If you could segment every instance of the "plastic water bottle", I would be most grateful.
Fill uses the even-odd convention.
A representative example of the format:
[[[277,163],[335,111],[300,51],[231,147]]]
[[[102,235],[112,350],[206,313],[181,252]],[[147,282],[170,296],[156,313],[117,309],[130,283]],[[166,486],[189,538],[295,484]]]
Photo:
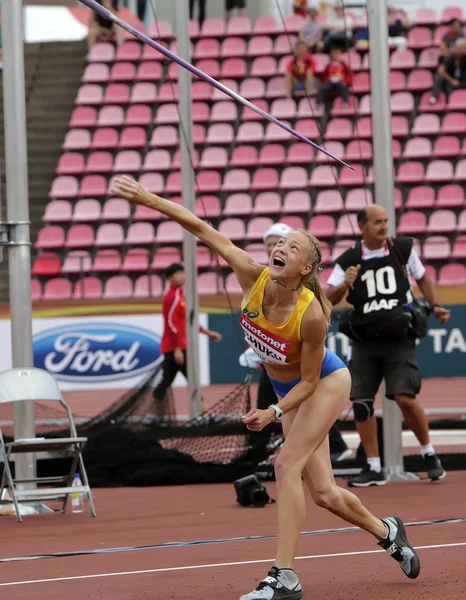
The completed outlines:
[[[84,508],[83,507],[82,493],[78,492],[72,492],[71,496],[72,512],[75,513],[82,513]],[[72,487],[81,487],[82,485],[79,474],[76,472],[72,483]]]

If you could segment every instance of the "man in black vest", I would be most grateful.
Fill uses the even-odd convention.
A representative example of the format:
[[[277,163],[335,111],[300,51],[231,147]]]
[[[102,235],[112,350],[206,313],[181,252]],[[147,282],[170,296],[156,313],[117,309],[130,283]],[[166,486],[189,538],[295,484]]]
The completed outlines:
[[[411,286],[408,275],[413,277],[425,298],[432,304],[434,314],[441,325],[449,320],[450,311],[438,304],[436,288],[413,247],[413,239],[400,237],[393,240],[388,238],[388,218],[384,207],[371,205],[359,211],[357,218],[363,239],[340,256],[328,281],[328,299],[335,305],[348,293],[347,300],[353,307],[351,322],[353,338],[350,368],[352,379],[351,397],[356,424],[367,458],[367,464],[360,474],[349,480],[348,486],[364,487],[372,485],[384,485],[386,481],[382,473],[377,437],[377,425],[373,408],[375,396],[382,380],[385,380],[387,397],[396,401],[402,412],[404,420],[419,440],[428,476],[431,481],[442,479],[446,473],[430,442],[428,421],[423,408],[416,397],[422,385],[416,359],[415,338],[409,335],[410,313],[406,307],[412,302]]]

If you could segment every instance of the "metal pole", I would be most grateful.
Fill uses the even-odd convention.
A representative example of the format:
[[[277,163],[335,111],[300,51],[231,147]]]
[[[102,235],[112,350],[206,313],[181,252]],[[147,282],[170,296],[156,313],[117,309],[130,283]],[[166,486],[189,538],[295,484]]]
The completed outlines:
[[[2,0],[3,71],[5,153],[7,209],[7,219],[11,224],[12,240],[13,244],[9,246],[9,275],[12,349],[12,363],[14,368],[27,368],[33,366],[30,247],[29,224],[27,150],[23,34],[23,0]],[[35,411],[33,402],[15,403],[14,416],[14,438],[35,438]],[[18,455],[16,462],[16,478],[31,479],[35,477],[36,466],[34,454]]]
[[[392,151],[389,54],[387,10],[387,4],[385,0],[368,0],[368,17],[370,37],[370,61],[371,83],[374,156],[375,196],[377,203],[384,207],[389,219],[389,235],[393,237],[396,233],[396,227],[394,201],[394,173]],[[412,477],[404,472],[402,446],[402,414],[396,403],[385,398],[385,385],[383,391],[383,425],[385,470],[387,478],[393,480],[403,480]]]
[[[196,246],[196,239],[189,233],[185,231],[183,246],[183,252],[186,280],[187,336],[188,345],[187,362],[187,369],[190,403],[190,417],[198,416],[201,412],[201,400],[199,376],[199,362],[198,351],[199,345]],[[180,119],[180,136],[182,183],[182,196],[184,206],[194,213],[195,207],[195,182],[191,159],[193,149],[192,140],[191,93],[191,74],[188,70],[180,68],[178,72]],[[188,31],[189,13],[188,0],[184,0],[176,3],[176,23],[178,50],[179,56],[187,62],[191,62],[189,43],[190,39]]]

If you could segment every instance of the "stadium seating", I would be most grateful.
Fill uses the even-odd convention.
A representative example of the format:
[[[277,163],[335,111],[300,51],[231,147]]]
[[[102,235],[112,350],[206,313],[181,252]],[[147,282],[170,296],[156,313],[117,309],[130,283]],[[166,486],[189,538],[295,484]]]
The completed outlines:
[[[237,104],[220,91],[197,79],[192,82],[193,151],[192,160],[196,173],[196,214],[211,221],[219,231],[264,260],[259,241],[272,218],[307,228],[323,240],[326,262],[332,260],[353,242],[357,229],[354,213],[373,200],[373,158],[369,55],[364,47],[344,54],[355,73],[349,108],[338,99],[326,111],[307,98],[287,99],[283,75],[301,20],[295,16],[286,18],[288,32],[285,36],[280,19],[264,16],[252,23],[248,18],[233,18],[226,24],[218,19],[206,19],[200,32],[196,22],[190,22],[192,56],[196,65],[248,99],[353,166],[354,170],[343,169],[252,110]],[[62,300],[73,298],[142,298],[161,294],[163,268],[180,257],[183,231],[158,213],[110,196],[110,181],[116,174],[129,173],[153,191],[180,203],[182,188],[178,106],[177,65],[166,65],[163,55],[129,37],[117,47],[107,42],[97,42],[88,58],[58,163],[35,249],[33,299]],[[458,285],[465,279],[466,219],[464,189],[466,178],[466,91],[459,90],[431,105],[429,98],[439,55],[438,42],[450,17],[462,14],[460,6],[441,9],[418,9],[408,34],[408,50],[390,52],[390,75],[395,193],[399,234],[416,236],[422,256],[440,285]],[[221,274],[216,274],[211,258],[203,251],[198,254],[199,293],[238,292],[237,282],[220,260]],[[170,23],[153,24],[148,33],[177,51]],[[329,59],[324,55],[315,55],[318,73],[322,72]]]

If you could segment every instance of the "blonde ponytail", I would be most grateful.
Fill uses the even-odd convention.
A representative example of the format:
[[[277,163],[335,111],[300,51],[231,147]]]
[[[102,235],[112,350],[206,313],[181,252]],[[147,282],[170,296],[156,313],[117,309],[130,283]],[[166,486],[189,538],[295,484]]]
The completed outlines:
[[[306,236],[309,241],[310,249],[310,262],[312,266],[311,272],[302,278],[302,284],[313,292],[320,304],[327,323],[330,323],[331,317],[332,305],[324,293],[319,280],[319,272],[322,259],[322,253],[319,241],[311,234],[307,230],[298,229],[299,232]]]

